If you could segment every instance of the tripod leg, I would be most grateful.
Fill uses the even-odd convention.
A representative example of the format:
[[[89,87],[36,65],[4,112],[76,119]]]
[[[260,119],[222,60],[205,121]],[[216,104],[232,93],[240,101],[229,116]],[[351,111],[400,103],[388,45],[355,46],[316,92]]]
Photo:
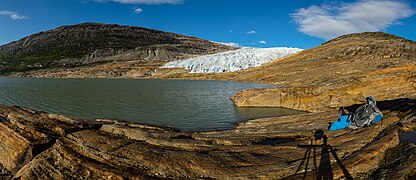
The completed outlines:
[[[314,167],[315,177],[319,176],[318,175],[317,172],[318,165],[317,167],[316,156],[316,148],[314,145],[313,150],[313,155]],[[315,143],[316,145],[316,140]]]
[[[303,174],[303,178],[301,179],[306,179],[306,175],[308,171],[309,160],[311,157],[311,146],[309,146],[308,158],[306,160],[305,169],[305,173]]]
[[[308,153],[310,151],[310,147],[308,147],[301,162],[300,163],[295,173],[296,175],[300,170],[300,169],[305,161]]]
[[[345,167],[344,165],[339,158],[336,153],[333,147],[329,146],[331,153],[336,160],[336,161],[340,167],[343,172],[343,173],[346,178],[346,179],[351,180],[353,179],[349,172],[348,171]]]

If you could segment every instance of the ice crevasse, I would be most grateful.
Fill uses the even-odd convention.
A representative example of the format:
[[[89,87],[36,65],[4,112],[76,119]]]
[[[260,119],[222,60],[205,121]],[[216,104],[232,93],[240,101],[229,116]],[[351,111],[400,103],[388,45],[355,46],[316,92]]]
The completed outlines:
[[[259,66],[267,62],[302,51],[303,50],[298,48],[282,47],[276,47],[272,48],[243,48],[231,51],[223,52],[210,55],[205,55],[183,60],[179,60],[170,62],[164,65],[162,68],[184,68],[190,70],[191,73],[209,73],[228,72],[232,72],[253,67]]]

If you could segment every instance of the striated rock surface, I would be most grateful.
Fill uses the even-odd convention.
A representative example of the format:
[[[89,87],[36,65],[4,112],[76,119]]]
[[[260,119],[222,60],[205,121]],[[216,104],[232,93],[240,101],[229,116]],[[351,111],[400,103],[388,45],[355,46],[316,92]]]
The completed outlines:
[[[12,177],[20,179],[123,179],[127,178],[140,179],[168,178],[179,179],[263,179],[302,178],[306,169],[306,177],[312,178],[316,175],[314,169],[326,167],[326,171],[321,173],[331,173],[333,178],[351,177],[360,178],[378,168],[386,168],[382,165],[384,154],[389,148],[396,146],[399,142],[397,133],[398,129],[415,129],[416,99],[399,99],[390,101],[379,102],[379,106],[385,116],[382,122],[370,127],[354,131],[345,130],[333,132],[326,131],[327,123],[336,119],[337,112],[333,110],[315,113],[282,117],[258,119],[245,122],[238,125],[233,130],[186,133],[172,129],[108,120],[98,120],[93,123],[58,115],[53,115],[16,107],[0,106],[0,114],[4,120],[0,125],[0,148],[4,153],[0,154],[1,177]],[[323,130],[322,137],[311,142],[310,139],[317,130]],[[316,152],[309,156],[304,156],[308,148]],[[329,147],[336,154],[338,162],[331,152],[324,149]],[[403,171],[404,176],[409,176],[409,171]],[[309,159],[308,167],[304,166],[306,159]],[[340,162],[343,166],[344,170],[339,167]],[[312,164],[314,158],[317,165]]]
[[[98,126],[88,122],[74,119],[59,115],[48,114],[16,107],[12,107],[0,106],[0,117],[5,120],[0,123],[0,145],[1,155],[0,162],[2,169],[4,169],[8,172],[15,173],[37,155],[54,144],[56,140],[70,133],[84,129],[90,129],[97,128]]]

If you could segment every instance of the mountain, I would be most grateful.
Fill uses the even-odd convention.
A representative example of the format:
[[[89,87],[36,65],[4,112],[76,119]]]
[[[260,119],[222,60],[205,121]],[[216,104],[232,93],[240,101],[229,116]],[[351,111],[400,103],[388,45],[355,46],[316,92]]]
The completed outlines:
[[[277,60],[259,67],[240,72],[236,78],[250,81],[297,86],[324,85],[330,82],[340,81],[371,72],[376,72],[381,70],[415,64],[416,52],[416,42],[399,37],[394,35],[381,32],[368,32],[366,33],[360,33],[345,35],[326,42],[317,47],[305,50],[297,54]],[[269,72],[269,74],[263,72]]]
[[[100,64],[117,61],[147,60],[169,61],[237,49],[236,48],[193,37],[175,34],[156,30],[130,26],[124,26],[112,24],[90,23],[83,23],[78,25],[64,26],[44,32],[37,33],[6,45],[0,46],[0,72],[2,73],[40,69],[57,68],[70,68],[82,66]]]
[[[184,60],[179,60],[170,62],[164,65],[163,68],[184,68],[190,70],[190,72],[197,73],[224,72],[232,72],[240,70],[259,66],[265,63],[281,57],[282,57],[296,53],[302,50],[298,48],[292,48],[279,47],[275,48],[244,48],[232,51],[222,52],[210,55],[200,56]]]
[[[317,47],[275,60],[258,67],[231,73],[185,73],[165,74],[157,77],[251,81],[285,85],[280,88],[247,90],[240,93],[232,99],[240,106],[280,106],[319,112],[288,116],[261,118],[238,123],[234,129],[227,130],[196,132],[183,132],[173,129],[106,119],[84,120],[17,107],[0,105],[0,179],[43,179],[46,175],[50,179],[101,179],[105,176],[120,179],[126,178],[149,179],[300,179],[314,179],[318,175],[330,174],[333,179],[415,179],[416,156],[414,143],[407,143],[403,140],[411,139],[412,133],[403,134],[416,128],[416,42],[383,33],[359,33],[340,37]],[[357,130],[326,131],[329,122],[333,122],[338,116],[337,106],[345,106],[348,111],[358,106],[348,104],[361,103],[366,95],[372,95],[378,100],[377,105],[383,113],[383,120],[374,125]],[[306,165],[313,159],[321,160],[319,166]],[[319,167],[326,167],[325,172],[312,172]],[[311,142],[317,153],[311,154]],[[330,156],[338,162],[331,161]]]
[[[256,90],[239,93],[236,98],[237,104],[241,106],[252,106],[256,104],[260,106],[279,106],[310,111],[320,111],[364,102],[366,96],[372,96],[377,100],[382,100],[415,97],[416,93],[416,42],[389,34],[377,32],[346,35],[327,42],[319,46],[259,67],[247,70],[234,75],[236,79],[283,85],[289,88],[264,90],[260,93]]]
[[[166,78],[216,79],[224,80],[245,81],[274,84],[286,87],[287,88],[247,90],[238,93],[234,100],[237,106],[275,106],[312,111],[320,111],[363,102],[365,97],[371,95],[377,100],[414,97],[416,93],[416,42],[393,35],[381,32],[368,32],[345,35],[334,39],[314,48],[308,49],[287,57],[280,58],[257,67],[232,73],[208,74],[172,74],[161,77]]]

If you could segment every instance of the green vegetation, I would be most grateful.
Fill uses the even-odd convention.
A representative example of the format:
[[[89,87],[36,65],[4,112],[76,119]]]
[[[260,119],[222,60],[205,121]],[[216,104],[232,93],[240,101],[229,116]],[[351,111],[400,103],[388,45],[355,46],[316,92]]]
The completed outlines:
[[[84,23],[77,25],[60,27],[52,30],[35,34],[22,39],[0,47],[0,74],[16,71],[25,71],[40,68],[50,68],[63,67],[64,63],[66,67],[75,67],[80,65],[88,55],[93,54],[95,59],[90,62],[103,61],[101,57],[110,56],[118,54],[138,48],[144,50],[155,50],[160,47],[167,48],[171,46],[176,48],[169,49],[175,54],[187,53],[192,54],[205,54],[213,50],[216,51],[224,49],[230,49],[230,47],[195,38],[144,28],[106,24],[92,23]],[[165,61],[171,59],[161,59]]]

